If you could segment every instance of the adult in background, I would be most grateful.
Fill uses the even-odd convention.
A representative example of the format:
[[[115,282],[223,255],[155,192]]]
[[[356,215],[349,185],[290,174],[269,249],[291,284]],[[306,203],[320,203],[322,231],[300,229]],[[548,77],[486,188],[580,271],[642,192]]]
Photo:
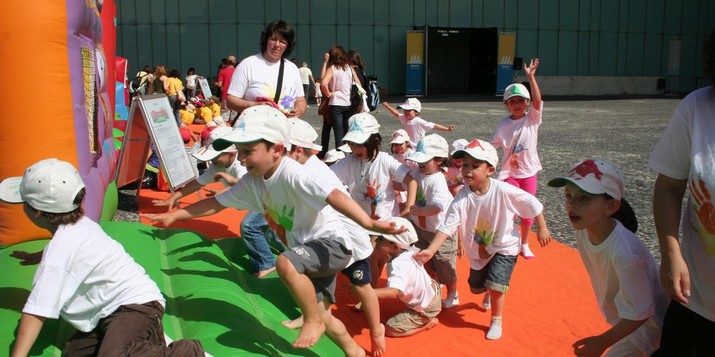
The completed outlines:
[[[165,93],[168,91],[167,82],[168,74],[165,65],[156,65],[154,71],[152,78],[151,77],[152,82],[148,83],[147,91],[146,94],[154,94]]]
[[[322,77],[321,82],[321,91],[323,95],[329,102],[330,114],[332,121],[324,120],[322,129],[321,138],[322,151],[318,156],[322,158],[329,149],[330,130],[332,126],[335,139],[335,148],[339,147],[342,143],[343,137],[348,129],[348,120],[352,112],[350,100],[350,95],[353,81],[360,82],[355,73],[343,47],[336,45],[331,48],[329,52],[329,57],[325,73]]]
[[[261,34],[260,45],[261,52],[248,57],[241,61],[231,79],[226,101],[229,109],[240,112],[249,107],[257,105],[274,105],[289,117],[300,117],[306,110],[306,102],[299,70],[295,64],[286,59],[295,47],[295,34],[293,29],[286,21],[276,20],[267,25],[265,29]],[[275,260],[268,244],[269,239],[278,243],[269,227],[262,213],[254,212],[249,212],[241,222],[241,235],[248,248],[249,259],[256,270],[255,276],[263,277],[275,270]]]
[[[175,120],[177,121],[177,125],[181,123],[180,117],[179,108],[185,98],[183,92],[184,88],[180,78],[180,74],[178,70],[172,69],[169,73],[167,78],[165,81],[166,94],[174,114]]]
[[[230,123],[230,120],[236,116],[236,112],[229,109],[227,103],[228,88],[231,82],[232,77],[235,70],[235,65],[236,59],[234,55],[229,55],[226,60],[225,66],[219,70],[216,85],[216,87],[220,89],[221,93],[221,115],[226,123]]]
[[[315,87],[315,80],[311,70],[306,62],[303,62],[299,70],[304,91],[304,94],[306,98],[306,103],[309,96],[310,86],[311,82]]]
[[[704,52],[704,65],[705,75],[713,85],[696,90],[685,97],[675,110],[671,121],[651,154],[648,164],[651,169],[658,173],[653,194],[653,211],[662,259],[660,273],[661,281],[666,294],[672,299],[664,319],[660,348],[652,356],[714,356],[715,352],[715,211],[713,204],[715,189],[715,136],[715,42],[715,30],[705,39]],[[687,189],[689,193],[686,206],[681,205]],[[681,207],[686,209],[681,227]]]

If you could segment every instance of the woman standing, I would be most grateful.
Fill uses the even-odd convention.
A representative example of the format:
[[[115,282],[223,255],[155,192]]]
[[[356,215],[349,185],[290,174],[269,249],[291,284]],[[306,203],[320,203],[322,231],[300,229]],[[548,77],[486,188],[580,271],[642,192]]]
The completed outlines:
[[[360,82],[352,68],[352,64],[349,60],[345,51],[342,47],[337,45],[330,48],[329,55],[328,66],[322,78],[320,86],[323,96],[329,100],[330,115],[332,118],[332,123],[324,120],[321,138],[322,152],[318,155],[322,158],[329,149],[330,129],[332,127],[335,138],[335,148],[339,147],[342,143],[342,139],[348,129],[348,120],[352,112],[350,100],[350,95],[353,81]]]
[[[179,114],[179,107],[182,101],[179,99],[183,97],[183,87],[178,70],[172,69],[169,73],[168,78],[164,81],[166,90],[166,94],[168,98],[169,102],[174,114],[176,121],[180,124],[181,122]]]

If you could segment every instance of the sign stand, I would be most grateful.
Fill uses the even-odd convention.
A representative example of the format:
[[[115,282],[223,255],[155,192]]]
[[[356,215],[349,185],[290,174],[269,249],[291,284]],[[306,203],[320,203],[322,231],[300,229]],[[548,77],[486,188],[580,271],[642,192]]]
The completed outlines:
[[[155,94],[157,95],[137,96],[132,99],[123,145],[120,154],[115,180],[118,188],[138,180],[137,196],[139,194],[146,166],[151,150],[155,150],[167,179],[172,195],[174,190],[197,178],[182,139],[168,99],[165,94]]]

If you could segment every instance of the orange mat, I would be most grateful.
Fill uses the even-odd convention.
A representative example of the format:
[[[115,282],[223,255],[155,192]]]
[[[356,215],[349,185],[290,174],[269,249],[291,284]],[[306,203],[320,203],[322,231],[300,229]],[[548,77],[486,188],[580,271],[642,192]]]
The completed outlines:
[[[490,313],[481,308],[482,295],[471,295],[467,282],[469,267],[467,259],[462,257],[458,262],[460,305],[452,309],[442,311],[438,318],[440,323],[432,329],[406,338],[387,338],[387,356],[573,356],[572,343],[582,338],[599,334],[609,328],[600,313],[586,272],[576,250],[555,241],[545,248],[540,248],[533,236],[531,247],[538,258],[530,260],[519,259],[512,277],[510,289],[506,297],[502,338],[496,341],[485,340],[485,336],[489,326]],[[350,309],[358,300],[345,287],[350,283],[339,273],[337,297],[338,303],[333,308],[335,316],[344,322],[350,334],[369,353],[371,347],[364,314]],[[172,227],[191,229],[212,238],[239,237],[239,223],[246,211],[227,209],[216,215],[177,223]],[[159,212],[164,209],[152,207],[151,199],[168,197],[168,193],[142,189],[139,199],[139,206],[142,213]],[[381,302],[382,322],[405,308],[401,301]],[[189,204],[201,198],[198,193],[182,199],[181,204]],[[384,272],[381,281],[385,285]]]

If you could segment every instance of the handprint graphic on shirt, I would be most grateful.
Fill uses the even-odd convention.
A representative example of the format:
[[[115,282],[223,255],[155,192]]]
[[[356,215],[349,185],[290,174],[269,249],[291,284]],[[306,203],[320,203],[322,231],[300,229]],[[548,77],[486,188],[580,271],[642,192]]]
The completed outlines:
[[[372,184],[369,180],[369,178],[366,178],[366,190],[364,195],[364,199],[365,198],[370,200],[371,211],[370,215],[372,219],[380,219],[376,214],[376,207],[378,203],[384,200],[384,192],[378,191],[382,185],[377,183],[377,179],[373,179]]]
[[[509,160],[509,164],[511,168],[516,169],[520,168],[519,167],[518,157],[517,155],[523,151],[527,150],[524,145],[523,143],[518,143],[515,139],[515,141],[512,146],[511,153]]]
[[[691,225],[698,231],[702,243],[705,248],[706,253],[710,256],[715,256],[715,207],[712,201],[712,196],[705,182],[698,175],[697,180],[694,174],[690,181],[689,188],[692,199],[693,209],[696,214],[694,218],[698,221],[696,225],[691,219]]]
[[[286,246],[288,245],[286,237],[286,232],[292,231],[295,217],[295,207],[288,208],[287,206],[283,205],[280,210],[273,207],[273,203],[270,197],[270,193],[268,193],[264,201],[263,210],[263,214],[271,230],[273,230],[276,234]]]
[[[492,244],[495,236],[496,236],[496,232],[488,230],[490,229],[489,224],[485,221],[481,219],[478,219],[476,227],[472,227],[471,231],[473,234],[472,238],[473,242],[478,243],[478,250],[480,258],[485,259],[490,256],[486,249],[486,248]]]

